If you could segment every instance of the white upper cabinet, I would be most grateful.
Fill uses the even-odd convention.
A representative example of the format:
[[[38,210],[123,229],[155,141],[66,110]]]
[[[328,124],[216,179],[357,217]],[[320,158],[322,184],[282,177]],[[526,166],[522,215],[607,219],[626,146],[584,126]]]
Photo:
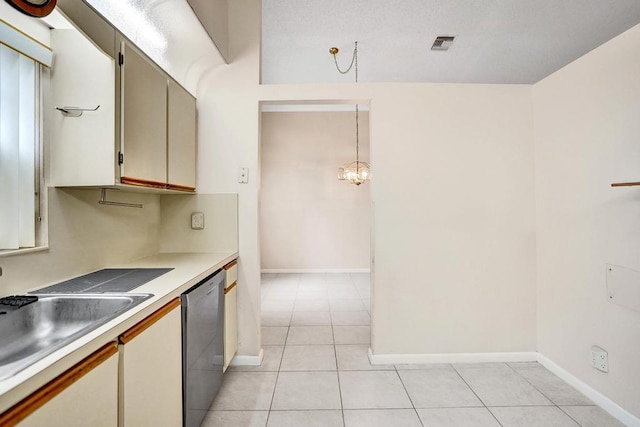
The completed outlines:
[[[168,161],[168,182],[169,188],[191,190],[196,188],[196,171],[194,167],[196,163],[196,99],[173,81],[169,81],[168,90],[168,145],[167,149]]]
[[[92,187],[144,188],[175,192],[195,192],[196,180],[196,99],[128,40],[104,22],[100,16],[80,1],[72,2],[64,1],[63,11],[77,20],[74,24],[83,32],[76,29],[52,30],[52,44],[55,59],[51,74],[52,107],[88,109],[79,116],[78,110],[68,110],[71,114],[56,110],[52,113],[51,128],[51,179],[54,186]],[[98,41],[90,40],[85,34],[94,34],[90,30],[99,26]],[[99,106],[96,111],[88,111]]]
[[[160,70],[128,43],[123,42],[121,52],[123,56],[121,68],[121,126],[122,130],[121,147],[122,156],[121,179],[123,183],[164,188],[167,182],[167,79]]]
[[[75,29],[51,30],[51,40],[55,55],[55,61],[51,73],[51,86],[52,106],[60,108],[83,108],[92,109],[99,106],[98,111],[84,112],[79,118],[55,109],[51,114],[51,159],[52,181],[54,186],[76,186],[113,185],[116,166],[115,135],[115,60],[95,47],[88,39]]]

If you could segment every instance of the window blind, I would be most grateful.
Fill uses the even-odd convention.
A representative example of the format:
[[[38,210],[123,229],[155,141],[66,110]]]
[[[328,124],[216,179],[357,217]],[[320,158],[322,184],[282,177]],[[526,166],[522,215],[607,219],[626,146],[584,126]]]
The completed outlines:
[[[0,45],[0,249],[15,249],[35,246],[35,180],[36,114],[36,65],[34,61],[3,45]]]

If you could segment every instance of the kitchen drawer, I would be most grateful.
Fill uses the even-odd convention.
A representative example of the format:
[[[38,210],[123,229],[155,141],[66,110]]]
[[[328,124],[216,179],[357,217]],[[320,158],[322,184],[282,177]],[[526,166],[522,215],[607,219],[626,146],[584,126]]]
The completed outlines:
[[[232,285],[237,281],[237,260],[232,261],[223,267],[226,272],[225,285],[225,289],[229,288]]]

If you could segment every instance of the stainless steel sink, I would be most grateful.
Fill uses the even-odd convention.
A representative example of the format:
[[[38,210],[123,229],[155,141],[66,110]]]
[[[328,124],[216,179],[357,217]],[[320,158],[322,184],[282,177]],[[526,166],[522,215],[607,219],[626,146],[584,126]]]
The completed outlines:
[[[0,315],[0,380],[6,379],[73,341],[104,324],[149,298],[153,294],[48,294],[38,295],[38,301]]]

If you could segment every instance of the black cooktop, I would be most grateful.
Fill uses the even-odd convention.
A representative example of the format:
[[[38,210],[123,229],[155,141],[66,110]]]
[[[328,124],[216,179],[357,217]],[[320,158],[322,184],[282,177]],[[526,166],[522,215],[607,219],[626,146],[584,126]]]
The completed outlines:
[[[134,269],[104,269],[75,278],[32,292],[33,293],[93,293],[116,292],[128,292],[174,269],[172,268],[138,268]]]

